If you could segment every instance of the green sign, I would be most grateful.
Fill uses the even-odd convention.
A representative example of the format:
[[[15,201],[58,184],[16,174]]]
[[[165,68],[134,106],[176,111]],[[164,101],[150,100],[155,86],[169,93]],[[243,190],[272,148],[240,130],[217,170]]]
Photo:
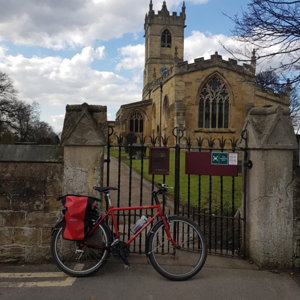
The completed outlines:
[[[211,155],[211,164],[214,165],[228,165],[228,153],[224,152],[212,152]]]

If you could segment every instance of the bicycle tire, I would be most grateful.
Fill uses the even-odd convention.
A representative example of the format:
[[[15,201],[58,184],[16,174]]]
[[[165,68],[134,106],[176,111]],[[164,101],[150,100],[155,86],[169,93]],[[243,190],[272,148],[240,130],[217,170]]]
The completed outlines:
[[[62,271],[71,276],[80,277],[90,275],[99,270],[105,263],[110,254],[108,248],[112,241],[112,235],[108,226],[104,222],[98,226],[93,235],[87,238],[83,242],[77,241],[67,240],[63,238],[63,225],[59,226],[53,233],[51,243],[51,253],[55,263]],[[85,245],[89,243],[89,246]]]
[[[198,225],[186,218],[178,216],[173,216],[168,218],[168,222],[171,235],[174,241],[178,242],[178,247],[174,247],[168,240],[166,233],[164,224],[162,220],[155,224],[151,230],[148,241],[148,255],[151,263],[155,270],[163,276],[171,280],[180,281],[191,278],[199,272],[205,263],[207,255],[207,249],[205,241],[205,238]]]

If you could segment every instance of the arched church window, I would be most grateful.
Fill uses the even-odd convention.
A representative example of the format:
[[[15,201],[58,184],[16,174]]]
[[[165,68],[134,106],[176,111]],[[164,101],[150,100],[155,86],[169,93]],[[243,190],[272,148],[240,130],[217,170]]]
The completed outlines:
[[[130,132],[137,133],[143,133],[143,126],[144,126],[143,122],[143,118],[140,112],[134,112],[131,116],[129,122],[129,128]]]
[[[210,100],[208,99],[206,99],[205,104],[205,128],[209,128],[210,126]]]
[[[224,81],[216,74],[208,80],[208,81],[203,87],[200,92],[199,107],[199,111],[198,124],[199,128],[228,128],[229,124],[229,95]]]
[[[167,29],[166,29],[162,32],[161,39],[161,47],[170,48],[171,48],[171,42],[172,40],[170,31]]]
[[[166,121],[169,117],[169,110],[168,112],[169,104],[168,98],[169,97],[165,96],[163,104],[163,114]]]
[[[154,103],[152,106],[152,119],[155,120],[156,118],[156,107]]]

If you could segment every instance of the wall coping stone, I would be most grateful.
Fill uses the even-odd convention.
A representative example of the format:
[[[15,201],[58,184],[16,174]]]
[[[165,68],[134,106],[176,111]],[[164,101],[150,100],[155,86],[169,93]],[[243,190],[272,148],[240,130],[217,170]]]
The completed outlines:
[[[104,106],[88,105],[86,102],[81,105],[68,105],[66,108],[66,114],[63,128],[61,145],[66,146],[104,146],[106,143],[107,121],[106,116],[106,107]]]
[[[249,112],[245,124],[244,129],[247,133],[248,139],[247,149],[278,150],[294,150],[298,149],[298,145],[295,133],[294,132],[290,115],[289,110],[279,105],[275,106],[254,107]],[[239,145],[239,146],[245,148],[247,144],[243,138]]]
[[[2,144],[0,147],[0,162],[33,162],[56,163],[61,163],[63,158],[63,150],[60,146],[56,145],[10,145]]]

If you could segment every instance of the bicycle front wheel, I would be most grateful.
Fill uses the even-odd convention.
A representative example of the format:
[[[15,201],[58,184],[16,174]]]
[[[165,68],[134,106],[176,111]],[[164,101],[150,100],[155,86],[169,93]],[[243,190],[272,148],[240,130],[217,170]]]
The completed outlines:
[[[103,223],[98,226],[93,235],[87,238],[83,241],[77,241],[67,240],[63,238],[63,226],[61,226],[55,230],[52,236],[51,251],[52,256],[57,266],[66,273],[72,276],[80,277],[89,275],[97,271],[102,266],[103,266],[109,255],[108,248],[112,239],[110,230],[107,225]]]
[[[152,229],[148,242],[148,253],[150,261],[155,270],[165,277],[171,280],[185,280],[190,278],[199,272],[204,265],[207,255],[207,250],[204,236],[198,225],[183,217],[175,216],[168,218],[168,224],[171,237],[176,245],[173,245],[168,239],[163,221],[159,221]]]

